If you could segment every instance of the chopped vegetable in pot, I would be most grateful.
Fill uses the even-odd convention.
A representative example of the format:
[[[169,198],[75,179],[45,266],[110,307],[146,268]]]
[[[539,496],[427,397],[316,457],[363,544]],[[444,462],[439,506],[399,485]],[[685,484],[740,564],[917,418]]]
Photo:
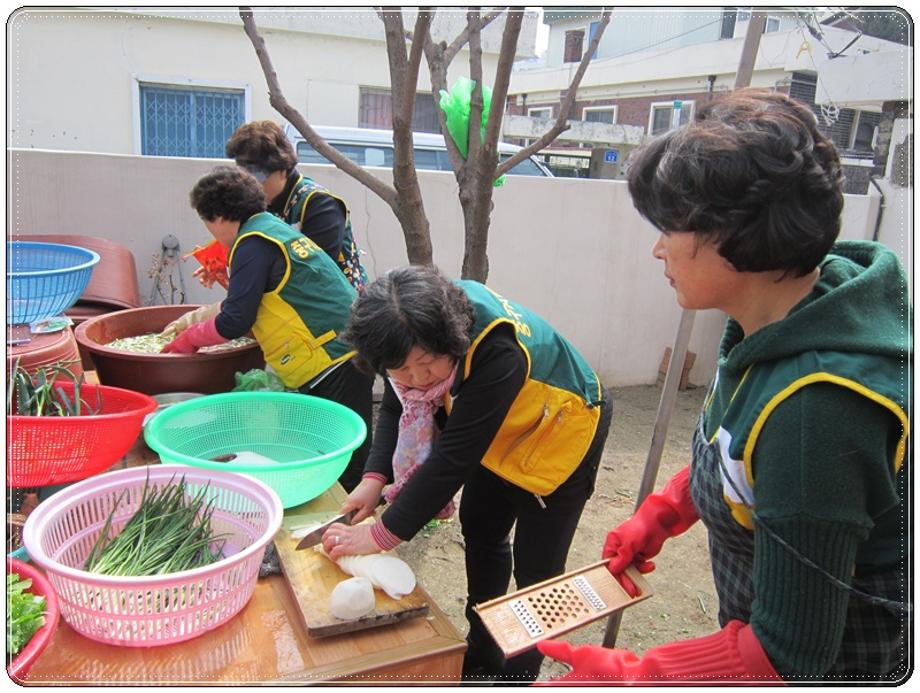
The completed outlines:
[[[21,579],[19,575],[10,572],[7,576],[7,652],[11,655],[16,655],[26,646],[33,636],[44,623],[44,616],[46,605],[45,598],[34,594],[28,591],[32,584],[31,579]]]
[[[157,333],[150,333],[141,335],[116,339],[106,344],[109,348],[136,353],[147,353],[151,354],[160,353],[163,347],[173,339]],[[217,345],[201,348],[198,353],[212,353],[256,343],[253,339],[246,337],[241,337]]]

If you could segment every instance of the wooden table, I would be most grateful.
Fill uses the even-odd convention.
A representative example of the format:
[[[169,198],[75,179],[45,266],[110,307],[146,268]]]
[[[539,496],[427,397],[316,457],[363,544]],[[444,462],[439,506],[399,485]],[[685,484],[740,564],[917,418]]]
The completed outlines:
[[[35,685],[276,684],[311,684],[333,681],[409,685],[458,684],[466,642],[429,596],[430,615],[363,631],[320,638],[311,638],[302,623],[288,585],[281,575],[260,579],[250,602],[228,623],[195,639],[173,645],[145,648],[120,647],[99,643],[74,632],[62,618],[49,645],[25,677],[26,683]],[[346,496],[337,483],[330,490],[307,504],[287,510],[291,513],[335,512]],[[156,460],[141,440],[116,468]]]

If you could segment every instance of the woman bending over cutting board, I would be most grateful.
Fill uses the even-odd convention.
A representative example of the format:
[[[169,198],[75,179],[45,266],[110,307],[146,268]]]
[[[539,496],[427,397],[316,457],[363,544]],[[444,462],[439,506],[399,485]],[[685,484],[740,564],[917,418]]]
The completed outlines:
[[[386,378],[373,447],[361,483],[349,496],[342,511],[357,509],[353,523],[372,515],[382,496],[390,503],[374,525],[333,525],[323,536],[324,549],[332,557],[380,552],[409,540],[432,519],[451,516],[455,494],[463,487],[459,516],[466,549],[468,647],[463,666],[463,679],[527,683],[536,679],[543,656],[534,650],[506,661],[472,607],[507,593],[513,571],[517,587],[526,587],[564,572],[567,554],[584,505],[591,496],[611,418],[610,398],[592,369],[578,352],[542,318],[475,281],[450,281],[430,266],[395,268],[369,285],[355,303],[344,339],[356,348],[361,364]]]
[[[610,532],[602,552],[615,576],[631,563],[647,573],[663,542],[701,520],[707,528],[722,629],[712,635],[651,648],[641,659],[629,651],[546,641],[539,650],[574,667],[560,683],[587,682],[902,682],[909,676],[907,631],[909,588],[907,577],[908,370],[912,354],[908,332],[911,310],[904,271],[893,253],[875,242],[835,242],[843,203],[841,166],[833,144],[819,131],[812,111],[780,93],[741,89],[701,107],[696,121],[647,144],[629,169],[629,186],[637,209],[662,232],[653,250],[684,309],[719,308],[728,314],[715,377],[694,436],[692,463],[642,503],[634,516]]]
[[[355,353],[340,338],[357,293],[331,258],[311,240],[265,210],[265,194],[255,177],[239,167],[220,167],[199,180],[190,194],[191,204],[215,239],[229,249],[229,289],[215,316],[190,325],[162,350],[167,353],[190,354],[201,348],[246,335],[251,329],[267,360],[286,387],[343,404],[361,415],[368,428],[367,440],[354,454],[339,480],[346,490],[352,490],[360,481],[371,439],[373,377],[355,368],[353,360]]]

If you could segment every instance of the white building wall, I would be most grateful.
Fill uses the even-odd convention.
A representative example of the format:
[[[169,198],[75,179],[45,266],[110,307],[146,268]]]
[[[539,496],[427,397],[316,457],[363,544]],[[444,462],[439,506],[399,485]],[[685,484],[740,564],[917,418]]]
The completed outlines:
[[[656,231],[636,213],[623,181],[511,177],[496,192],[489,242],[490,286],[546,317],[581,351],[608,384],[618,386],[654,383],[665,347],[672,345],[681,313],[659,263],[650,256]],[[9,233],[12,238],[37,233],[76,233],[106,237],[128,246],[136,257],[142,297],[149,297],[152,284],[148,272],[166,234],[177,236],[183,253],[211,238],[188,203],[188,192],[199,177],[216,165],[217,160],[94,154],[22,149],[10,151]],[[407,262],[403,234],[390,208],[375,195],[333,166],[300,167],[349,201],[356,238],[366,253],[363,261],[371,277]],[[451,172],[419,172],[426,212],[429,216],[436,263],[449,275],[458,276],[463,254],[463,229],[456,182]],[[690,381],[704,385],[714,373],[716,351],[724,317],[718,311],[703,311],[696,317],[690,350],[698,354]],[[870,239],[874,223],[872,197],[846,196],[844,237]],[[201,288],[191,277],[194,261],[181,265],[190,303],[217,301],[222,294]],[[390,181],[390,170],[374,169],[377,176]],[[894,218],[898,210],[885,212]]]
[[[669,49],[719,39],[721,9],[676,8],[614,8],[610,22],[601,39],[597,53],[597,59],[616,57],[629,53],[646,51],[653,47],[661,49]],[[565,35],[566,31],[581,29],[585,31],[583,48],[587,50],[589,38],[589,23],[599,19],[599,14],[595,13],[572,19],[556,22],[550,25],[549,42],[547,53],[547,65],[552,66],[563,65]]]
[[[8,129],[10,146],[121,153],[139,152],[136,77],[168,83],[248,88],[252,102],[245,119],[281,119],[269,103],[266,83],[254,50],[236,13],[223,10],[177,10],[167,13],[64,9],[20,9],[8,21]],[[313,124],[357,126],[359,86],[389,88],[390,82],[382,25],[371,9],[332,12],[299,10],[269,13],[257,9],[257,21],[282,28],[261,28],[285,97]],[[468,72],[468,56],[463,52],[454,58],[448,81]],[[493,80],[498,56],[493,52],[483,54],[483,74]],[[536,19],[529,16],[529,33],[522,32],[521,45],[532,47]],[[424,58],[419,77],[419,91],[431,89]],[[353,35],[349,37],[305,32],[304,25],[314,31],[327,29]],[[488,29],[500,39],[500,25]],[[458,22],[458,15],[450,15],[450,28]],[[485,44],[494,45],[499,40],[493,37]],[[376,28],[376,41],[368,36]]]
[[[721,91],[733,89],[744,41],[743,34],[733,38],[671,47],[650,45],[647,50],[610,57],[599,57],[591,61],[583,77],[577,99],[628,98],[670,93],[705,92],[709,87],[707,76],[715,74],[714,90]],[[801,27],[762,35],[750,86],[766,88],[787,84],[792,72],[822,72],[828,61],[828,49]],[[561,58],[555,62],[549,57],[544,65],[527,65],[513,73],[509,94],[515,96],[526,94],[528,105],[543,105],[560,102],[560,92],[567,89],[577,68],[577,63],[561,64]],[[900,61],[899,72],[903,73],[912,56],[899,44],[863,35],[848,50],[848,55],[894,51]],[[826,26],[822,30],[827,46],[841,50],[855,37],[854,33]],[[653,23],[657,12],[649,11],[649,23]],[[671,14],[663,11],[661,16],[668,18]]]

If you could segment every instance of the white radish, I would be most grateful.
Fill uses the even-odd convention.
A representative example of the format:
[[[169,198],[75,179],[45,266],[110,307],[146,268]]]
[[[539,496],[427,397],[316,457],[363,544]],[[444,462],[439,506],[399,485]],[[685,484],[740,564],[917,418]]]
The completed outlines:
[[[382,590],[393,599],[399,599],[413,591],[416,585],[416,578],[411,568],[402,560],[394,556],[382,554],[373,554],[369,555],[347,555],[339,558],[335,561],[344,572],[357,577],[365,577],[376,587]]]
[[[235,456],[232,460],[228,461],[228,465],[261,465],[265,466],[278,464],[278,461],[260,454],[253,451],[244,450],[235,452]]]
[[[344,620],[352,620],[360,618],[374,609],[375,605],[375,598],[373,584],[365,577],[352,577],[338,583],[332,591],[330,601],[330,611],[334,617]]]

